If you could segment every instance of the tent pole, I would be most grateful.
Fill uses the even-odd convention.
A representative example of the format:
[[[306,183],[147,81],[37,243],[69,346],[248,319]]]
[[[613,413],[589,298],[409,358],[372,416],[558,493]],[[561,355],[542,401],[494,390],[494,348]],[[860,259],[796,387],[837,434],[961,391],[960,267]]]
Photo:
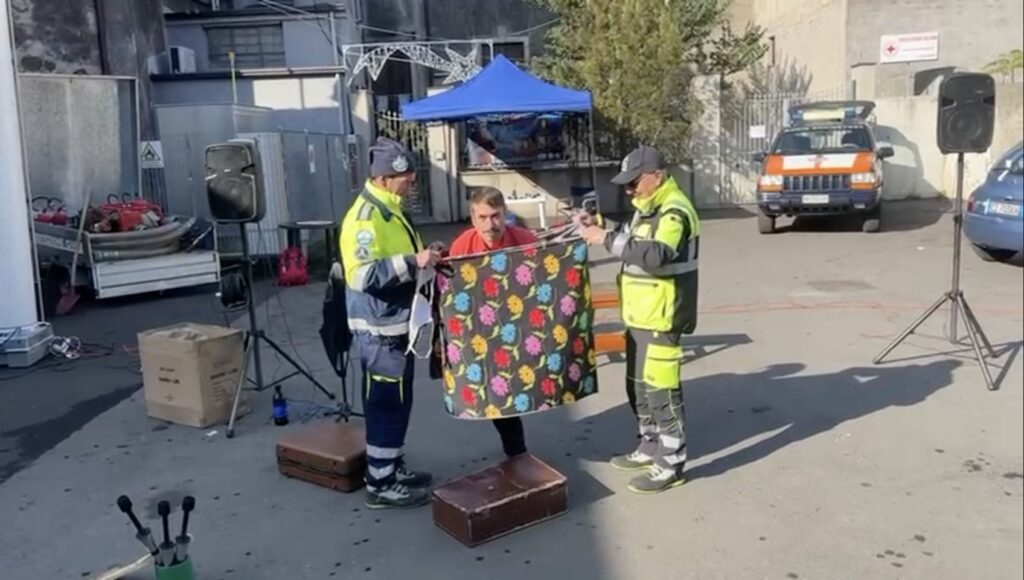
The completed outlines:
[[[588,137],[589,143],[589,158],[591,169],[591,186],[596,193],[597,189],[597,170],[595,160],[596,155],[593,112],[592,109],[588,112],[588,129],[589,133]]]

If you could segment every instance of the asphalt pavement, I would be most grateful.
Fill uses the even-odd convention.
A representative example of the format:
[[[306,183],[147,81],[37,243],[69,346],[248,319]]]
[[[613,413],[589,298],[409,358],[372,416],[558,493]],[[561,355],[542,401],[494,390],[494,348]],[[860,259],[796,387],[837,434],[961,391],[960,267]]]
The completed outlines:
[[[1024,371],[1021,361],[1024,285],[1021,268],[983,262],[966,251],[962,281],[969,301],[1000,355],[991,365],[1000,390],[988,392],[967,343],[952,345],[943,337],[944,314],[934,317],[880,366],[870,361],[895,335],[948,288],[952,233],[951,218],[934,201],[890,204],[883,233],[871,235],[819,220],[806,220],[777,235],[759,236],[752,216],[734,212],[703,212],[699,329],[688,340],[684,375],[689,462],[687,484],[658,496],[634,496],[606,460],[636,442],[622,386],[624,366],[618,357],[603,357],[598,394],[569,407],[526,418],[530,451],[570,477],[570,513],[470,550],[433,526],[429,509],[401,512],[369,512],[360,493],[340,494],[278,475],[273,444],[285,431],[300,428],[305,402],[292,404],[293,425],[275,428],[269,420],[270,393],[252,395],[253,413],[240,422],[236,438],[225,440],[222,427],[199,430],[148,419],[139,390],[129,389],[130,378],[93,385],[53,379],[27,387],[54,391],[32,411],[12,411],[10,384],[0,383],[4,446],[16,445],[20,459],[0,487],[0,558],[5,579],[81,578],[141,555],[129,524],[113,503],[120,493],[129,494],[152,527],[158,501],[195,495],[192,555],[201,578],[442,578],[584,578],[600,580],[643,578],[1020,578],[1024,573]],[[439,386],[420,369],[407,455],[413,466],[432,470],[442,482],[498,461],[501,448],[492,427],[453,420],[443,410]],[[338,388],[317,337],[322,286],[285,289],[261,308],[267,330],[326,382]],[[71,414],[39,451],[25,455],[7,421],[45,435],[47,420]],[[284,391],[292,399],[326,402],[308,383],[291,378]],[[616,266],[604,252],[594,251],[592,279],[610,282]],[[65,401],[88,399],[75,388],[108,397],[76,408]],[[205,316],[198,310],[177,312],[183,321]],[[127,316],[109,316],[111,326],[124,323]],[[272,373],[280,364],[267,352]]]

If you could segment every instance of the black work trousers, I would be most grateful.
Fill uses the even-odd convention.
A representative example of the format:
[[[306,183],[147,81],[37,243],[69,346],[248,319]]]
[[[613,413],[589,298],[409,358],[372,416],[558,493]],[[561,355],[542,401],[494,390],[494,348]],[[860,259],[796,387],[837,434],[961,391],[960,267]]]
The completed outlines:
[[[510,457],[526,453],[527,449],[525,439],[524,427],[521,418],[517,417],[507,417],[493,420],[494,427],[498,432],[502,445],[504,453]]]

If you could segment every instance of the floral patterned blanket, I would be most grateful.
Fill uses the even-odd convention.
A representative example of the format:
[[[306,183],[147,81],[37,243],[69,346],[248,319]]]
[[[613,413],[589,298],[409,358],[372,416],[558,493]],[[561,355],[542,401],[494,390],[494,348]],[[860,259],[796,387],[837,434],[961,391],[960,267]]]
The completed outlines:
[[[445,407],[450,414],[460,419],[489,419],[533,413],[568,404],[597,392],[596,358],[592,328],[593,317],[586,245],[582,240],[529,246],[450,260],[451,270],[437,277],[443,327]]]

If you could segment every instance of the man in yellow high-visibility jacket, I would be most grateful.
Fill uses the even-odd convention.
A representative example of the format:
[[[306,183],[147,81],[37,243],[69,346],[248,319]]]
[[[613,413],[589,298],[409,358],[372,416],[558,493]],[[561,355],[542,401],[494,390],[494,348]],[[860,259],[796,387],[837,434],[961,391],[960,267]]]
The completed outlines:
[[[414,357],[408,353],[410,314],[417,284],[417,271],[434,266],[441,257],[437,251],[426,248],[401,208],[401,202],[411,189],[415,176],[411,155],[400,143],[380,138],[371,149],[370,179],[343,219],[339,243],[347,288],[346,303],[349,327],[359,348],[364,381],[361,391],[365,416],[367,468],[366,475],[367,506],[373,508],[397,508],[423,506],[430,501],[426,488],[432,480],[430,474],[408,470],[402,454],[413,400]]]
[[[696,210],[668,172],[661,154],[651,147],[641,146],[623,160],[620,172],[611,182],[624,186],[636,210],[631,222],[614,231],[591,225],[582,231],[587,243],[603,245],[623,262],[619,280],[622,317],[627,329],[627,361],[626,376],[627,394],[638,420],[641,443],[634,452],[612,458],[611,465],[622,470],[645,470],[631,481],[629,488],[637,493],[656,493],[683,483],[686,454],[682,389],[680,381],[680,369],[683,356],[681,336],[695,331],[697,315],[699,220]]]

